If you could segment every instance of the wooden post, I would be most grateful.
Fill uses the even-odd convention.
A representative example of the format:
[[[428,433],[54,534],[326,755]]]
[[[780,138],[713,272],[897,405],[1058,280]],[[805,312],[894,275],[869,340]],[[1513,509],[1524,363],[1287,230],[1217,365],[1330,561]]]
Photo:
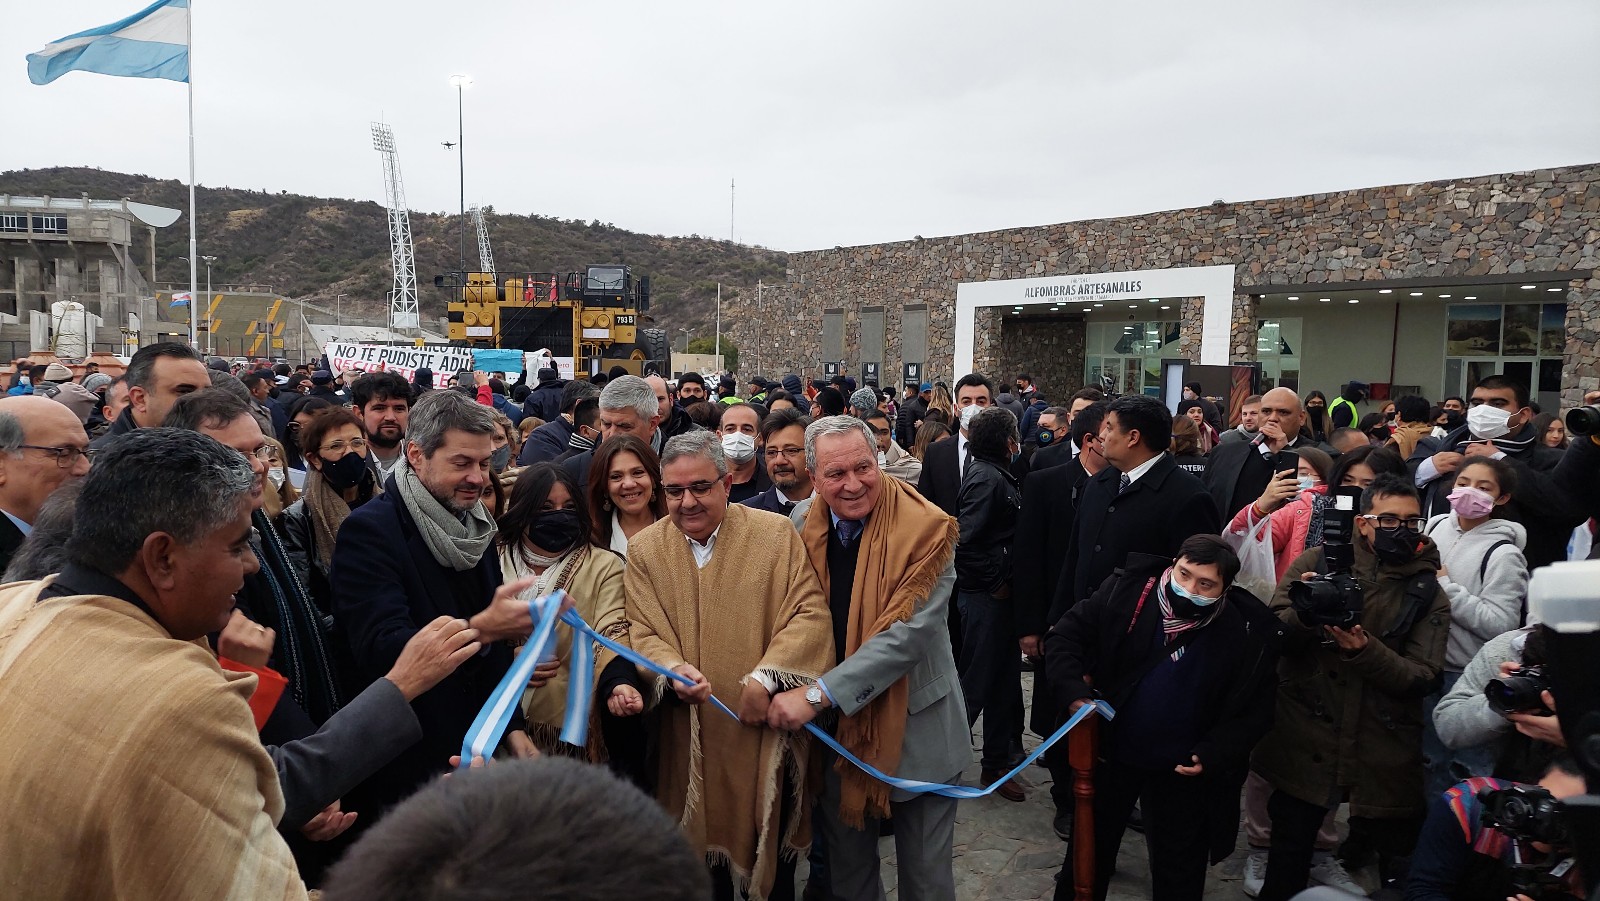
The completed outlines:
[[[1075,802],[1075,814],[1072,834],[1073,844],[1073,884],[1075,901],[1093,901],[1095,881],[1095,834],[1093,805],[1094,793],[1094,770],[1098,753],[1099,715],[1090,715],[1067,735],[1069,764],[1072,771],[1072,789]]]

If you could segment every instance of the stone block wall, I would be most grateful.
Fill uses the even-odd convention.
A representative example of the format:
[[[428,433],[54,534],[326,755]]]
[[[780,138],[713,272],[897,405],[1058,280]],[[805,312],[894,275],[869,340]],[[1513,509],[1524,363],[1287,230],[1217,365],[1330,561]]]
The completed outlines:
[[[1085,363],[1086,325],[1082,320],[1063,317],[1002,316],[999,364],[989,371],[1000,386],[1013,385],[1015,376],[1024,371],[1034,378],[1042,397],[1052,403],[1063,403],[1073,392],[1082,387]]]
[[[1294,285],[1337,285],[1341,283],[1575,271],[1600,269],[1600,163],[1581,166],[1207,206],[1133,216],[791,254],[785,304],[796,339],[768,369],[813,373],[821,367],[816,347],[822,309],[883,304],[887,322],[886,368],[897,367],[899,308],[907,302],[927,303],[929,313],[929,372],[942,373],[954,352],[955,287],[962,282],[1222,264],[1238,266],[1230,352],[1237,361],[1255,359],[1253,294]],[[1576,392],[1579,379],[1599,376],[1595,341],[1578,339],[1573,329],[1593,335],[1600,329],[1596,282],[1580,280],[1569,295],[1569,359],[1563,387]],[[979,314],[975,336],[975,366],[991,369],[1002,364],[1004,331],[997,314]],[[1194,360],[1198,355],[1199,303],[1184,301],[1185,354]],[[734,321],[750,316],[753,299],[747,291],[735,302]]]

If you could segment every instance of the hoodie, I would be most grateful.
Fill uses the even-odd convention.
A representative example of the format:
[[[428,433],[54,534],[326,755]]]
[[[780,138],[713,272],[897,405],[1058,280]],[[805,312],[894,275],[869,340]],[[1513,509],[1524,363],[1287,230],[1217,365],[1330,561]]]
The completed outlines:
[[[1450,672],[1462,672],[1488,640],[1521,627],[1529,574],[1523,550],[1528,532],[1521,524],[1498,518],[1489,519],[1470,531],[1462,532],[1455,512],[1431,517],[1424,531],[1437,545],[1445,572],[1438,580],[1451,604],[1451,620],[1444,668]]]

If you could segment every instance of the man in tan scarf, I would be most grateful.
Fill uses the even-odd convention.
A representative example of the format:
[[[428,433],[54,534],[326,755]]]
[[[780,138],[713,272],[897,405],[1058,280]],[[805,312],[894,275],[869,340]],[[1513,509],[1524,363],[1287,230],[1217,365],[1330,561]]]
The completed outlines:
[[[767,728],[767,711],[772,692],[812,684],[830,661],[829,612],[798,535],[784,517],[728,502],[731,479],[718,434],[698,430],[668,440],[662,456],[662,484],[670,515],[632,537],[624,580],[632,647],[641,654],[692,679],[694,687],[672,682],[673,693],[662,706],[658,798],[712,867],[721,898],[741,889],[755,900],[794,898],[794,863],[810,844],[808,767],[809,737]],[[740,722],[702,704],[713,691],[739,713]],[[665,692],[664,680],[656,680],[657,693]]]
[[[926,782],[953,784],[972,758],[965,708],[948,634],[948,608],[955,579],[956,521],[897,479],[885,477],[877,463],[875,438],[861,420],[841,416],[819,419],[806,429],[806,455],[817,495],[800,528],[806,554],[821,583],[834,619],[833,665],[815,685],[788,691],[773,698],[767,720],[777,728],[798,730],[825,708],[839,708],[836,738],[857,757],[889,775]],[[820,808],[831,890],[835,898],[874,901],[882,897],[878,852],[879,820],[893,813],[895,828],[899,898],[954,899],[952,851],[956,804],[952,798],[893,790],[847,761],[829,756]]]
[[[203,435],[169,429],[141,429],[116,437],[100,452],[75,504],[75,525],[61,573],[43,581],[13,583],[0,592],[0,783],[0,849],[0,897],[78,901],[303,899],[307,896],[289,849],[275,828],[285,807],[274,764],[260,743],[248,704],[257,676],[221,670],[203,638],[228,623],[235,593],[258,565],[249,545],[256,476],[242,455]]]

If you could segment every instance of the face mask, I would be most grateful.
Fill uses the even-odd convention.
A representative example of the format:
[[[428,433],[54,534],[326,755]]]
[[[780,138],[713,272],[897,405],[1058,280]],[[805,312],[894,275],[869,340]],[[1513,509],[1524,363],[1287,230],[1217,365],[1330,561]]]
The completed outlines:
[[[878,465],[882,468],[887,466],[887,454],[883,451],[877,451],[877,459]]]
[[[1188,389],[1184,389],[1182,393],[1183,398],[1187,400],[1196,399],[1197,395],[1192,391]]]
[[[334,491],[342,492],[358,484],[367,471],[366,461],[362,456],[352,451],[346,454],[338,460],[333,462],[321,461],[321,475]]]
[[[1303,491],[1315,488],[1317,483],[1317,478],[1310,476],[1305,476],[1298,479],[1298,488]]]
[[[960,418],[960,427],[963,431],[968,429],[972,420],[982,408],[974,404],[963,409]]]
[[[284,467],[273,467],[268,470],[267,476],[269,480],[275,488],[281,488],[286,478],[286,473]]]
[[[723,434],[722,441],[724,452],[728,459],[736,464],[745,464],[755,457],[755,441],[752,436],[740,433]]]
[[[1482,490],[1468,486],[1460,486],[1451,491],[1448,498],[1451,507],[1459,517],[1466,519],[1480,519],[1486,517],[1493,511],[1496,499]]]
[[[1040,447],[1045,447],[1050,445],[1055,440],[1055,436],[1053,430],[1041,430],[1037,438],[1037,445]]]
[[[1422,536],[1417,530],[1404,526],[1399,526],[1392,529],[1375,528],[1372,544],[1375,555],[1383,562],[1393,564],[1404,564],[1414,560]]]
[[[1172,607],[1175,616],[1186,619],[1193,619],[1202,615],[1220,599],[1191,593],[1182,588],[1172,577],[1172,569],[1169,568],[1165,576],[1163,588]]]
[[[496,472],[500,472],[506,469],[509,463],[511,450],[509,443],[493,451],[491,457],[491,468]]]
[[[582,533],[582,526],[575,510],[564,509],[543,512],[536,517],[528,528],[527,539],[538,548],[557,553],[564,553],[578,542]]]
[[[1509,422],[1513,414],[1485,403],[1470,408],[1466,416],[1469,429],[1473,437],[1482,440],[1491,440],[1509,434]]]

